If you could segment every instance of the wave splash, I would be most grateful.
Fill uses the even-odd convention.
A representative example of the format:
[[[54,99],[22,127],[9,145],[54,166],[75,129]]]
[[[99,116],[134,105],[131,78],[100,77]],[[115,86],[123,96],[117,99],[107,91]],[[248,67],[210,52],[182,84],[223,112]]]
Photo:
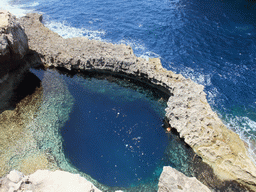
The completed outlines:
[[[248,150],[249,156],[254,163],[255,165],[256,163],[256,122],[247,117],[241,117],[228,114],[225,117],[226,125],[228,128],[236,132],[245,143]]]
[[[20,17],[24,16],[28,13],[35,11],[34,7],[39,5],[39,2],[26,3],[22,4],[16,4],[10,0],[1,0],[0,3],[0,10],[7,10],[17,17],[19,18]]]
[[[61,36],[66,39],[68,38],[79,37],[85,37],[89,39],[93,39],[103,41],[101,37],[101,36],[105,35],[105,31],[101,30],[102,31],[93,30],[89,30],[84,28],[80,28],[72,27],[71,25],[64,21],[62,22],[48,20],[43,24],[51,30],[57,33]]]

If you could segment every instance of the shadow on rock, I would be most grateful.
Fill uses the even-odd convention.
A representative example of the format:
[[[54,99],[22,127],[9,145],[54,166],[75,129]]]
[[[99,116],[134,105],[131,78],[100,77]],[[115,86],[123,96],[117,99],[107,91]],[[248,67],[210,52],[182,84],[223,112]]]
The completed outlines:
[[[30,72],[21,70],[16,70],[6,75],[5,77],[0,84],[0,113],[1,113],[6,110],[13,110],[19,102],[27,96],[32,94],[36,91],[36,87],[40,88],[40,79]]]
[[[37,86],[39,89],[41,81],[40,80],[37,76],[30,72],[29,72],[25,74],[24,78],[20,83],[16,89],[14,89],[14,94],[11,100],[11,103],[14,108],[16,105],[16,103],[18,103],[27,96],[30,95],[32,95],[35,91]]]

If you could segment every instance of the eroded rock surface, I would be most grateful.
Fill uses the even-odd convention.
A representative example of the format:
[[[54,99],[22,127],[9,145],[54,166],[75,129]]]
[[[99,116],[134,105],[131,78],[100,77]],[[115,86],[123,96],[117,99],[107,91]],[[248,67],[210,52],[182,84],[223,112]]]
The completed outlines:
[[[235,180],[247,186],[256,192],[256,170],[255,166],[247,155],[247,151],[243,142],[238,135],[227,128],[213,111],[207,101],[205,92],[203,91],[204,87],[195,83],[179,74],[176,74],[163,68],[159,58],[154,58],[147,61],[134,55],[131,47],[124,45],[119,45],[81,38],[64,39],[44,26],[41,22],[43,16],[36,14],[29,14],[19,20],[25,28],[29,39],[29,45],[30,49],[36,52],[39,59],[33,60],[34,64],[44,64],[44,66],[63,67],[70,70],[87,71],[104,71],[134,78],[139,81],[144,81],[161,89],[170,95],[168,102],[168,106],[166,109],[166,115],[171,126],[176,129],[185,140],[193,149],[205,162],[212,166],[213,170],[221,179],[230,180]]]
[[[7,11],[0,10],[0,112],[9,108],[12,103],[12,98],[15,96],[14,91],[18,86],[23,79],[30,66],[29,67],[29,62],[24,61],[24,56],[28,53],[28,40],[23,28],[21,26],[15,16],[12,15]]]
[[[28,51],[28,40],[26,35],[24,31],[17,20],[15,16],[11,15],[8,11],[5,11],[1,10],[0,13],[0,80],[3,81],[4,76],[10,71],[17,68],[18,67],[24,62],[21,62],[21,61]]]
[[[163,168],[163,172],[162,172],[159,180],[158,187],[159,187],[158,192],[204,192],[211,192],[211,190],[201,183],[194,177],[188,177],[183,174],[175,169],[170,167],[171,166],[164,166]]]
[[[13,169],[6,177],[0,179],[0,192],[69,192],[73,191],[76,192],[102,192],[91,183],[84,178],[77,174],[73,174],[66,172],[57,170],[57,171],[42,170],[38,170],[34,173],[30,175],[26,176],[22,173]]]

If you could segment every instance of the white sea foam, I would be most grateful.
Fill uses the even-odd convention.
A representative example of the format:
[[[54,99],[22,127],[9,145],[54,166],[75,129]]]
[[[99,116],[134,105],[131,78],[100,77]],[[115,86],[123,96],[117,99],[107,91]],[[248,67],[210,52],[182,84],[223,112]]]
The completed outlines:
[[[226,124],[229,128],[237,133],[240,137],[248,146],[248,154],[253,162],[256,164],[256,134],[255,136],[256,130],[256,122],[247,117],[241,117],[230,115],[226,115]]]
[[[216,87],[213,87],[211,90],[207,91],[205,89],[205,91],[207,95],[207,99],[208,103],[212,106],[216,106],[217,103],[216,104],[216,99],[220,94]],[[218,102],[220,102],[220,98],[219,97],[217,102],[220,103]]]
[[[179,65],[174,65],[176,64],[171,62],[169,66],[170,66],[171,70],[177,71],[185,77],[190,79],[199,84],[206,86],[210,86],[212,85],[211,78],[212,75],[210,74],[203,74],[203,72],[197,71],[196,71],[192,68],[183,66],[183,68]]]
[[[88,30],[84,28],[77,28],[73,27],[65,21],[61,22],[51,21],[46,21],[45,26],[57,33],[64,38],[68,38],[85,36],[86,37],[90,39],[101,40],[102,42],[101,36],[105,34],[105,31],[101,30],[102,31],[92,30]],[[0,9],[8,10],[9,11],[16,16],[19,17],[25,16],[27,13],[32,12],[34,11],[34,7],[38,6],[40,2],[35,1],[33,2],[16,5],[15,4],[11,4],[11,0],[1,0],[0,3]]]
[[[101,30],[102,31],[94,30],[90,30],[83,28],[79,28],[73,27],[65,21],[61,22],[51,21],[46,21],[45,26],[57,33],[64,38],[82,37],[86,37],[89,39],[93,39],[102,41],[102,40],[101,36],[105,35],[105,31]]]
[[[143,58],[144,58],[148,61],[149,58],[161,58],[161,56],[151,51],[147,51],[145,52],[139,56]]]
[[[211,75],[209,74],[205,74],[198,72],[193,69],[189,67],[186,67],[184,71],[183,69],[181,72],[181,74],[199,84],[206,86],[210,86],[212,84],[211,81]]]
[[[22,8],[35,7],[40,5],[39,2],[34,1],[34,2],[27,4],[23,4],[18,7],[21,7]]]
[[[248,146],[248,154],[252,161],[256,164],[256,122],[247,117],[240,117],[228,114],[222,115],[216,111],[215,111],[224,121],[225,125],[230,129],[236,132],[240,137]],[[217,102],[221,102],[220,97],[219,97],[221,93],[217,90],[217,88],[212,86],[211,77],[210,73],[209,75],[198,72],[193,69],[188,67],[184,67],[184,69],[176,68],[174,63],[170,63],[172,64],[170,66],[172,70],[177,71],[187,78],[189,78],[195,82],[199,84],[201,84],[205,86],[209,86],[212,88],[209,90],[204,90],[207,94],[207,99],[210,105],[212,106],[216,106]]]
[[[33,7],[39,5],[39,3],[38,2],[34,2],[29,4],[25,4],[19,5],[11,4],[11,1],[9,0],[1,0],[0,3],[0,10],[7,10],[17,17],[21,17],[26,15],[28,13],[34,11]]]
[[[147,62],[149,58],[157,58],[155,57],[161,58],[161,56],[151,51],[147,50],[146,45],[145,47],[144,43],[139,40],[129,39],[124,39],[120,40],[117,44],[123,44],[131,46],[133,50],[135,55],[139,57],[141,57],[147,60]]]

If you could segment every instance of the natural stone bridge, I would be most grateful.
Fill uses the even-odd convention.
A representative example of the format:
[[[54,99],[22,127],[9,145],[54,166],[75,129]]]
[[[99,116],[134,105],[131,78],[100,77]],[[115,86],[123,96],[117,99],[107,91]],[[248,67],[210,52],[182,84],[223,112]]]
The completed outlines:
[[[41,22],[43,17],[38,14],[29,14],[19,20],[25,29],[29,42],[30,51],[24,60],[31,65],[43,65],[46,67],[61,67],[78,72],[83,71],[95,71],[111,73],[117,75],[129,77],[149,84],[165,92],[170,96],[166,110],[166,116],[171,127],[176,129],[187,144],[192,147],[196,154],[212,167],[214,171],[221,179],[228,180],[234,180],[250,188],[251,190],[256,191],[256,170],[255,166],[247,155],[247,150],[244,143],[237,134],[227,128],[213,111],[207,101],[203,86],[195,83],[179,74],[176,74],[163,68],[159,58],[155,58],[147,60],[135,56],[131,47],[122,44],[116,45],[80,37],[78,38],[64,39],[44,26]]]

